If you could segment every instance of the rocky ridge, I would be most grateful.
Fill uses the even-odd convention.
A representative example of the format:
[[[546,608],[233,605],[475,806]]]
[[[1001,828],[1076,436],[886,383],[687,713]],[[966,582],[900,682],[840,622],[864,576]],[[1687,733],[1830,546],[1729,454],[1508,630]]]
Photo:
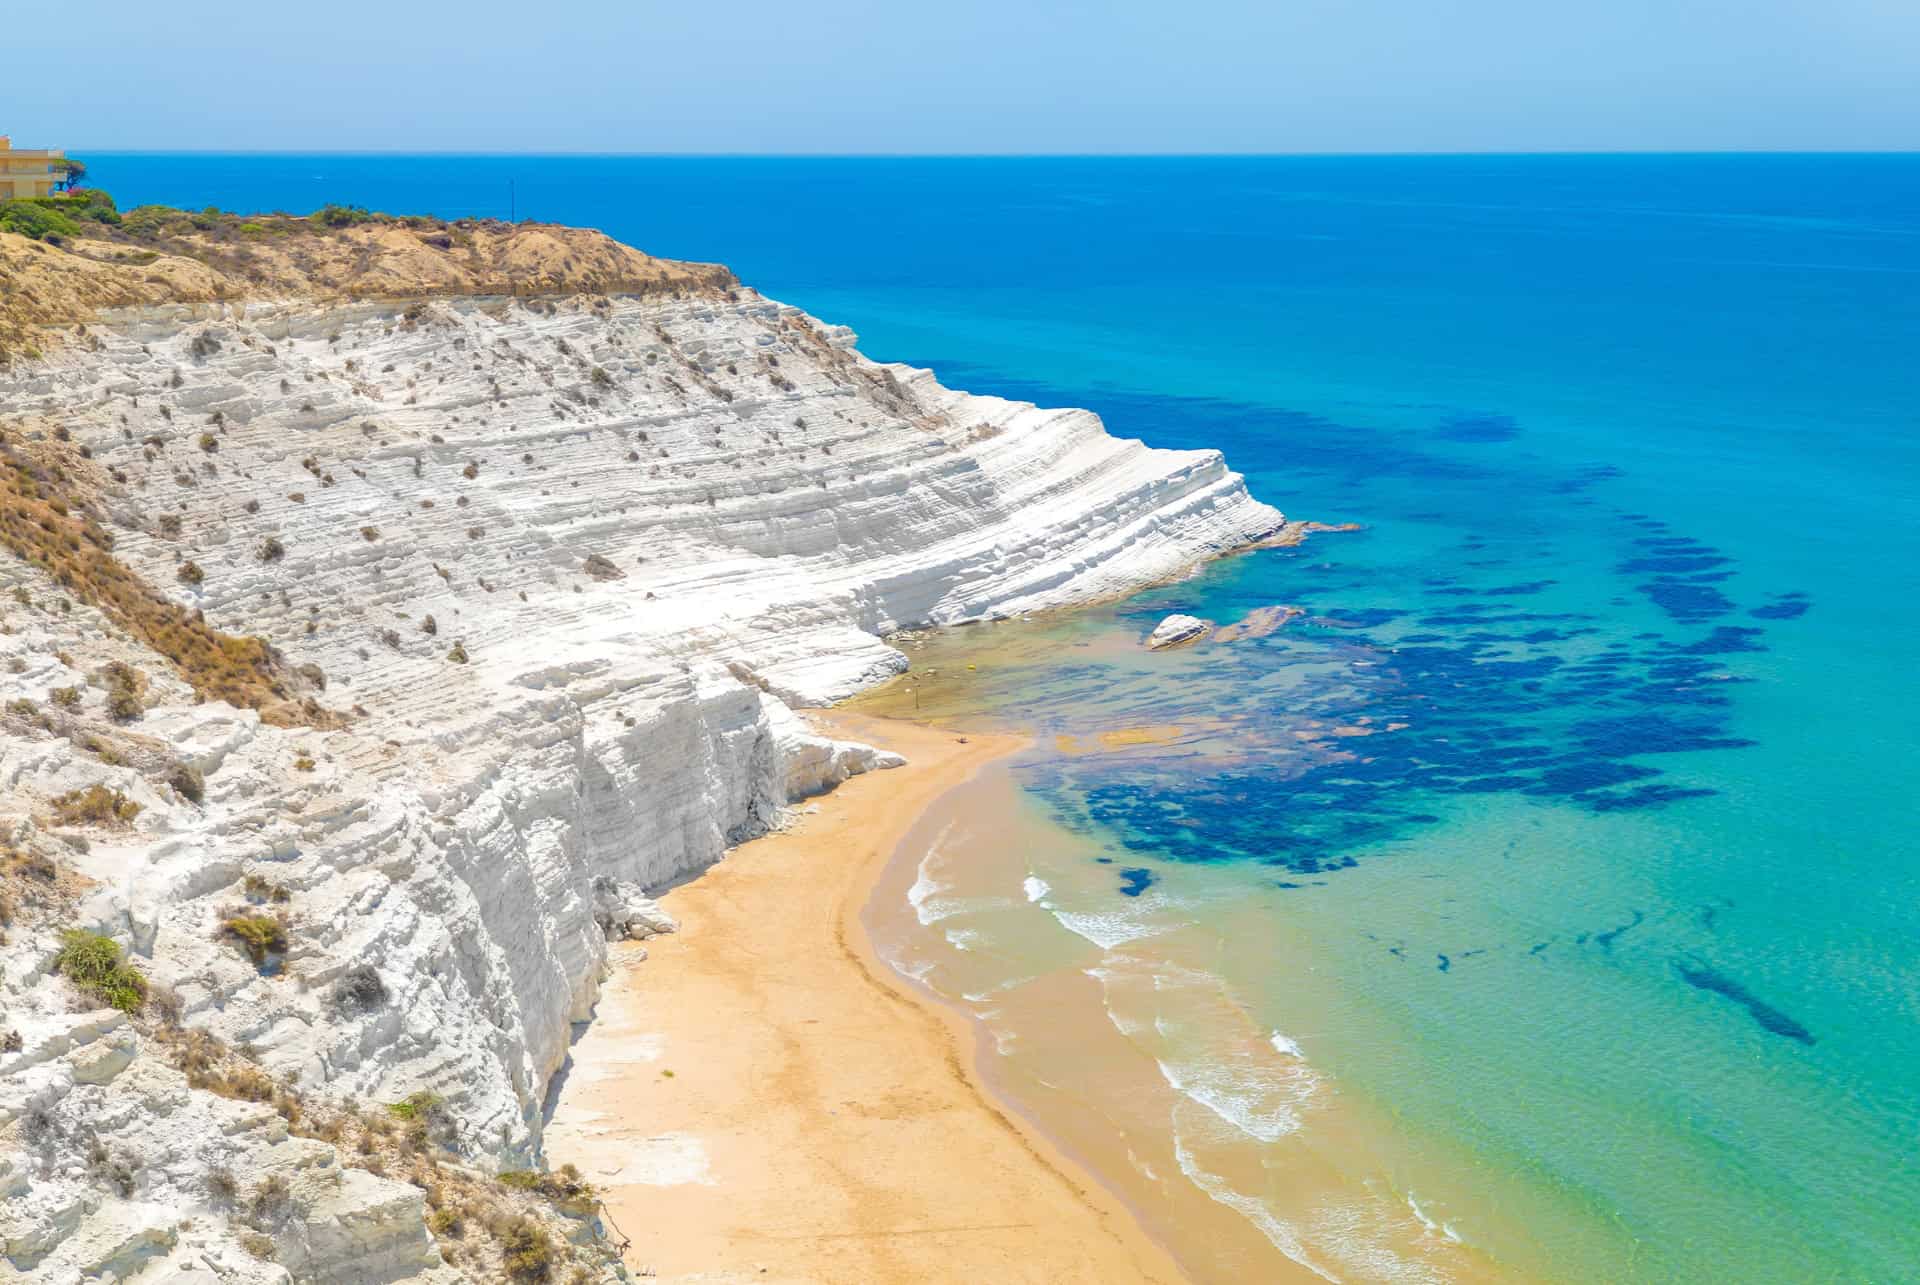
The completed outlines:
[[[509,1273],[514,1217],[589,1243],[591,1212],[488,1188],[486,1172],[538,1170],[543,1110],[573,1024],[590,1017],[609,939],[670,928],[645,895],[780,822],[784,807],[893,758],[813,733],[793,707],[832,702],[907,667],[881,635],[1123,594],[1283,530],[1215,451],[1166,452],[1110,437],[1095,416],[946,390],[929,372],[867,361],[848,332],[737,286],[723,270],[607,256],[655,275],[639,290],[616,269],[535,296],[485,292],[512,274],[365,274],[336,289],[309,272],[199,290],[102,287],[113,253],[22,249],[0,235],[0,266],[27,255],[54,309],[36,317],[31,355],[0,373],[0,426],[17,526],[40,540],[0,554],[0,837],[8,939],[0,954],[0,1278],[204,1280],[494,1279]],[[99,531],[98,552],[219,639],[261,640],[274,674],[298,675],[304,715],[215,700],[62,561]],[[56,962],[68,928],[114,938],[156,991],[136,1017],[84,1000]],[[490,1229],[452,1233],[434,1199],[470,1187]],[[279,1174],[287,1188],[264,1222],[247,1201]],[[398,1131],[413,1102],[436,1122]],[[271,1224],[271,1257],[247,1248]]]

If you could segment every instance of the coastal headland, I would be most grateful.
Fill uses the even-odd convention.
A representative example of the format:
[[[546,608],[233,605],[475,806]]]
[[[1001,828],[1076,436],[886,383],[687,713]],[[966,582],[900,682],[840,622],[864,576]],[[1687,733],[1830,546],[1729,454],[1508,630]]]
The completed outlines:
[[[848,331],[762,297],[720,267],[659,260],[584,229],[324,211],[310,218],[112,207],[91,194],[33,238],[0,231],[0,928],[0,1253],[11,1270],[43,1279],[209,1273],[229,1281],[614,1279],[620,1227],[631,1259],[691,1262],[703,1226],[710,1262],[748,1253],[748,1214],[807,1208],[816,1190],[752,1159],[782,1135],[845,1206],[784,1261],[834,1279],[837,1252],[906,1280],[947,1253],[1016,1280],[1168,1276],[1119,1208],[972,1089],[958,1031],[908,1003],[844,928],[853,870],[881,856],[888,824],[1002,746],[933,739],[895,755],[834,720],[809,727],[793,709],[836,702],[907,668],[886,635],[1116,597],[1288,532],[1214,450],[1164,451],[1110,436],[1095,416],[945,389],[929,371],[868,361]],[[814,1022],[772,975],[736,973],[756,1002],[738,1048],[719,1038],[667,1078],[633,1066],[634,1128],[720,1104],[726,1066],[780,1065],[762,1135],[712,1137],[721,1211],[624,1181],[648,1156],[567,1169],[546,1132],[570,1048],[621,1029],[619,990],[598,1009],[609,966],[665,922],[656,892],[686,903],[686,936],[659,940],[638,978],[666,977],[694,1005],[762,942],[778,941],[823,1011]],[[764,860],[801,860],[799,843],[845,844],[802,916],[721,859],[784,825],[807,799],[818,805]],[[978,1178],[978,1193],[923,1184],[866,1209],[863,1148]],[[905,1234],[833,1251],[824,1230],[933,1231],[922,1250]],[[1027,1232],[988,1228],[1018,1208],[1057,1231],[1037,1261]],[[847,1119],[805,1142],[836,1086],[844,1081]],[[936,1194],[975,1229],[927,1221]],[[878,818],[860,833],[833,828],[857,809]]]

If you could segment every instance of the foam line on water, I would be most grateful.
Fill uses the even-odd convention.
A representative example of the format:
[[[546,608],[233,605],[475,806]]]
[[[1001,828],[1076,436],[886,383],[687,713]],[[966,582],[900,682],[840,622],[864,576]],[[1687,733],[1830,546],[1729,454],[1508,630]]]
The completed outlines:
[[[1174,1141],[1175,1157],[1182,1172],[1192,1183],[1216,1202],[1239,1213],[1255,1226],[1279,1252],[1327,1281],[1335,1282],[1339,1280],[1312,1262],[1295,1228],[1281,1219],[1262,1202],[1233,1189],[1224,1180],[1200,1167],[1176,1130]]]

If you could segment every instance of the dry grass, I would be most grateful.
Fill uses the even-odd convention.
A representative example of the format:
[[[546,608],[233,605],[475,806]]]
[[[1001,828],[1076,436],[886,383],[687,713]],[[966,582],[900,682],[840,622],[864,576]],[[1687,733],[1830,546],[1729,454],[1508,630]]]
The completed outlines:
[[[131,825],[143,808],[119,790],[96,784],[54,797],[49,801],[57,824],[68,826],[84,825],[122,826]]]
[[[363,215],[336,226],[311,218],[149,209],[130,211],[122,228],[88,223],[84,236],[59,247],[0,232],[0,366],[68,338],[45,329],[94,321],[103,309],[143,304],[208,302],[263,297],[413,299],[403,322],[408,328],[435,324],[431,311],[416,301],[427,296],[662,295],[731,295],[739,284],[725,267],[657,259],[593,230],[540,224]],[[215,356],[218,349],[203,343],[197,359]]]
[[[14,442],[0,442],[0,544],[43,570],[72,594],[102,610],[115,624],[173,663],[201,698],[259,710],[264,721],[281,726],[339,726],[341,717],[302,697],[299,680],[264,639],[229,635],[210,627],[200,615],[171,603],[113,554],[113,536],[95,519],[76,476],[77,461],[53,456],[51,446],[36,455]],[[123,700],[113,712],[120,717],[138,716]]]

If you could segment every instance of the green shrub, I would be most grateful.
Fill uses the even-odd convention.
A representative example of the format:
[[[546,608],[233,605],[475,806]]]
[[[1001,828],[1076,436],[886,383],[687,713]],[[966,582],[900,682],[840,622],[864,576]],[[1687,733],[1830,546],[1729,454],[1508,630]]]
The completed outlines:
[[[78,224],[64,212],[31,199],[13,199],[0,202],[0,230],[57,245],[82,234]]]
[[[256,966],[266,963],[269,955],[284,953],[289,945],[284,919],[269,915],[230,914],[222,921],[221,932],[233,938],[246,952]]]
[[[426,1090],[420,1090],[397,1102],[388,1104],[387,1110],[395,1117],[407,1121],[431,1118],[445,1102],[445,1098]]]
[[[384,216],[372,213],[363,207],[327,204],[310,216],[312,221],[322,227],[336,228],[352,226],[377,221],[385,221]]]
[[[103,190],[88,188],[45,199],[51,202],[59,202],[57,208],[70,217],[119,227],[123,220],[112,197]]]
[[[148,239],[177,234],[191,227],[188,217],[183,211],[172,207],[150,204],[137,207],[122,216],[122,229],[133,236]]]
[[[108,936],[81,930],[69,930],[63,934],[61,947],[53,961],[53,970],[65,976],[80,990],[108,1006],[132,1013],[141,1010],[150,988],[147,979],[127,963],[122,948]]]

